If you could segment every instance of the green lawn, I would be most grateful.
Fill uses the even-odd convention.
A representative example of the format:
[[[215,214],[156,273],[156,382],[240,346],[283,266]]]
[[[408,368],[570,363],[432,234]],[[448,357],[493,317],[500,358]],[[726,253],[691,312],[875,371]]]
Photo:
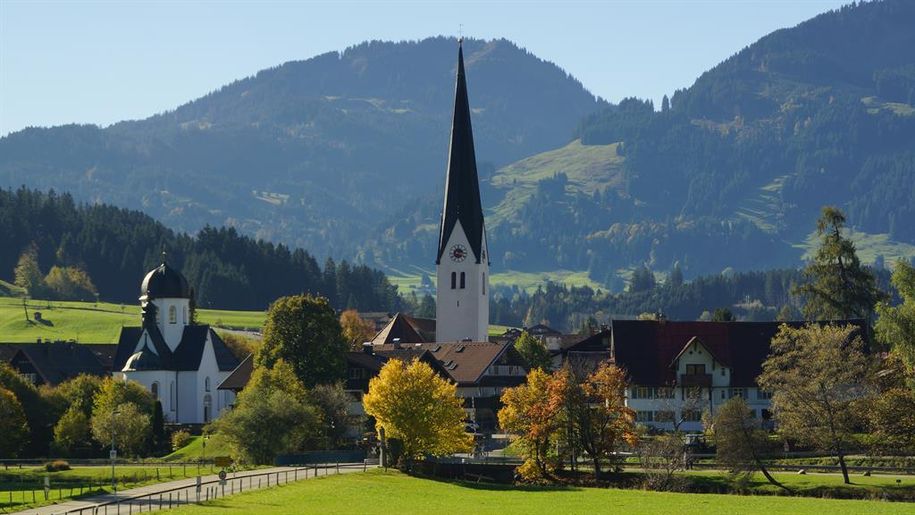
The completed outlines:
[[[43,467],[0,468],[0,511],[12,506],[17,510],[49,504],[83,495],[107,493],[111,490],[111,466],[74,466],[71,470],[48,473]],[[119,490],[161,482],[194,477],[198,474],[198,467],[194,465],[159,465],[131,465],[117,466],[115,470]],[[43,486],[45,476],[50,478],[49,499],[45,500]],[[207,474],[214,472],[209,466],[201,466],[200,473]]]
[[[204,453],[203,438],[195,435],[187,445],[168,455],[163,458],[166,461],[189,461],[206,457],[212,458],[218,456],[229,456],[231,453],[227,444],[223,441],[219,435],[215,435],[208,438]]]
[[[35,342],[38,337],[44,340],[74,340],[90,343],[116,343],[122,326],[136,326],[140,324],[140,309],[138,305],[124,305],[108,303],[30,300],[28,304],[28,310],[31,321],[27,322],[21,299],[13,297],[0,297],[0,342]],[[198,321],[218,327],[260,329],[266,313],[259,311],[235,311],[200,309],[198,313]],[[41,311],[43,322],[37,322],[32,318],[35,311]]]
[[[888,234],[874,234],[851,230],[844,230],[843,234],[854,242],[858,256],[864,264],[873,264],[878,254],[882,255],[887,266],[892,267],[899,258],[908,260],[915,256],[915,245],[891,240]],[[793,246],[804,251],[802,258],[806,260],[812,259],[819,245],[819,238],[815,231],[809,233],[805,241]]]
[[[887,514],[915,513],[915,504],[768,496],[750,496],[664,493],[633,490],[582,488],[520,488],[469,483],[453,483],[413,478],[393,471],[374,470],[367,473],[357,473],[306,480],[286,486],[247,493],[211,502],[204,505],[179,508],[175,513],[201,514],[257,513],[261,515],[310,513],[333,514],[391,514],[434,513],[438,515],[497,514],[592,514],[605,513],[650,514],[660,513],[709,515],[726,514]]]

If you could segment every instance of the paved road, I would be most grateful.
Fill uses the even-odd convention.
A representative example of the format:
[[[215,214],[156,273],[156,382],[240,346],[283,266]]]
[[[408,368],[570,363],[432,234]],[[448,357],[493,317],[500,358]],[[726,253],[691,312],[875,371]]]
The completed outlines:
[[[128,514],[166,509],[181,504],[196,503],[245,491],[269,487],[309,478],[340,473],[362,472],[365,466],[361,463],[308,467],[280,467],[227,474],[225,485],[220,485],[218,475],[201,476],[202,487],[197,495],[196,479],[185,479],[151,485],[120,491],[116,494],[108,494],[71,500],[61,503],[22,511],[15,514],[42,515],[80,514],[85,515]]]

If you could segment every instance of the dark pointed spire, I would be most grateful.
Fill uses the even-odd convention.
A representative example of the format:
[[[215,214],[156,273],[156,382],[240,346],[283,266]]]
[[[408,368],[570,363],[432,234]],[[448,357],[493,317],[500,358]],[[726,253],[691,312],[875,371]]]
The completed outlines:
[[[439,246],[436,263],[440,263],[442,256],[446,251],[446,246],[457,221],[461,223],[467,237],[476,262],[480,263],[482,259],[481,253],[483,245],[484,225],[474,147],[470,113],[463,59],[462,37],[459,44],[455,97],[445,192],[445,201],[443,210]]]

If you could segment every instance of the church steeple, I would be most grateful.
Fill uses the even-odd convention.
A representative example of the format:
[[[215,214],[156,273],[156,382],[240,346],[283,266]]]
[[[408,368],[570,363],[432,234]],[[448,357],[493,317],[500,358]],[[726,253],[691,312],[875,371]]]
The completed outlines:
[[[479,187],[463,58],[462,43],[458,55],[454,107],[441,229],[436,262],[437,285],[436,302],[436,342],[452,342],[465,340],[486,341],[488,337],[489,318],[488,271],[489,266],[486,237]]]
[[[462,39],[459,44],[454,106],[446,181],[445,196],[436,264],[440,264],[453,230],[458,220],[465,233],[476,264],[489,260],[484,254],[484,222],[480,196],[467,89],[463,58]]]

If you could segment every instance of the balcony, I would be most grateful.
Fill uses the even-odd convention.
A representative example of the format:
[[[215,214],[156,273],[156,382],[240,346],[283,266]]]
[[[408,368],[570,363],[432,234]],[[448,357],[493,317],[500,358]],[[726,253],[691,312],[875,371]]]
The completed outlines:
[[[711,387],[712,383],[712,374],[681,374],[680,376],[679,385],[685,387]]]

